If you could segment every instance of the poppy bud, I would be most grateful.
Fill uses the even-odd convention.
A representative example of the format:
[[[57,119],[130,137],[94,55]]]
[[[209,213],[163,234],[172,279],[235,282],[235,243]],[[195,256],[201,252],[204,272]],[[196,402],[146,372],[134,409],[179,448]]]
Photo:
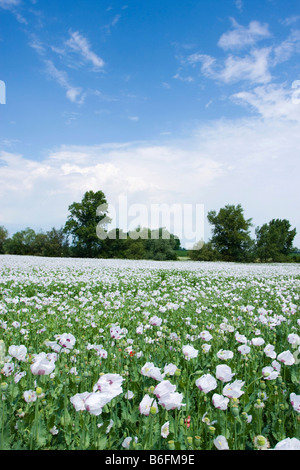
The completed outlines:
[[[171,441],[168,441],[168,448],[171,450],[175,450],[175,442],[173,440],[169,440]]]
[[[6,382],[2,382],[0,385],[0,391],[2,391],[2,392],[7,390],[8,388],[8,384]]]
[[[194,441],[195,447],[199,448],[200,447],[200,443],[201,439],[200,436],[194,436]]]

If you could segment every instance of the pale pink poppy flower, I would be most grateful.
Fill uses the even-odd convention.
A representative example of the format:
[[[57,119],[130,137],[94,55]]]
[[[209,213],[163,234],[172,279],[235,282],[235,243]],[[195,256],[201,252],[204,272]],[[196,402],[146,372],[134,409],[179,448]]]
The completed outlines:
[[[276,371],[280,372],[281,368],[281,364],[276,360],[272,361],[272,366]]]
[[[185,406],[186,405],[182,403],[183,398],[183,394],[182,393],[174,392],[170,392],[166,394],[165,394],[160,398],[158,402],[163,408],[167,410],[180,409],[181,406]]]
[[[249,346],[245,344],[242,345],[237,348],[238,352],[242,355],[246,355],[250,353],[251,350]]]
[[[110,393],[106,392],[103,393],[99,392],[93,392],[88,395],[84,401],[85,410],[89,412],[91,414],[97,416],[101,414],[102,412],[103,407],[111,401],[113,397]]]
[[[22,361],[23,363],[26,359],[27,350],[26,346],[22,345],[19,346],[11,345],[8,350],[9,355],[16,358],[16,359]]]
[[[232,373],[231,368],[227,365],[225,365],[221,364],[223,365],[218,365],[216,368],[216,377],[223,382],[229,382],[235,374],[236,373]]]
[[[154,316],[150,318],[149,323],[153,326],[160,326],[162,322],[162,319],[157,316]]]
[[[213,442],[214,442],[215,447],[219,450],[229,450],[229,448],[227,440],[224,435],[220,435],[216,437]]]
[[[247,339],[245,335],[241,335],[240,333],[236,332],[235,337],[236,341],[240,343],[247,343]]]
[[[206,341],[210,341],[213,337],[207,330],[203,330],[205,331],[200,332],[199,337],[200,338]]]
[[[132,441],[132,437],[127,437],[123,440],[122,445],[122,447],[126,448],[124,449],[129,449],[131,441]]]
[[[84,411],[85,409],[85,402],[86,398],[90,395],[90,392],[89,392],[85,391],[87,392],[78,393],[73,396],[70,398],[70,402],[71,402],[76,411]]]
[[[265,346],[264,351],[267,357],[269,357],[273,359],[275,359],[277,355],[275,351],[275,347],[273,345],[269,344]]]
[[[277,360],[287,365],[293,365],[295,361],[295,359],[292,353],[288,350],[281,353],[277,356]]]
[[[229,398],[238,398],[245,393],[244,392],[241,389],[245,383],[246,382],[244,382],[240,380],[235,380],[235,381],[231,383],[226,385],[223,389],[222,393]]]
[[[161,428],[161,435],[163,438],[167,438],[169,434],[169,421],[167,421]]]
[[[288,335],[287,339],[289,343],[296,346],[300,345],[300,336],[298,334],[294,333]]]
[[[13,373],[14,369],[15,368],[14,363],[6,362],[3,367],[4,368],[0,369],[0,373],[1,373],[7,377],[11,375]]]
[[[120,339],[124,337],[123,330],[121,327],[115,325],[110,328],[110,334],[113,339]]]
[[[177,366],[174,364],[171,363],[164,366],[164,371],[163,376],[168,375],[173,376],[175,373],[177,369]]]
[[[275,445],[274,450],[300,450],[300,440],[296,438],[287,438],[280,441]]]
[[[263,338],[259,337],[258,338],[254,338],[251,340],[251,344],[255,346],[260,346],[264,344],[265,342],[265,340]]]
[[[269,366],[262,368],[262,374],[265,379],[270,380],[274,380],[278,377],[279,373],[279,372],[274,369],[273,367]]]
[[[171,384],[168,380],[164,380],[158,384],[155,388],[153,392],[156,396],[158,399],[167,394],[176,390],[176,385]]]
[[[147,362],[141,369],[141,371],[142,375],[153,378],[155,380],[161,381],[163,380],[163,376],[159,368],[155,366],[154,365],[153,363],[149,362]]]
[[[63,333],[59,338],[59,345],[63,347],[63,348],[72,349],[76,342],[76,340],[74,336],[70,333]]]
[[[290,396],[290,401],[293,408],[293,409],[299,413],[300,413],[300,395],[296,395],[295,393],[291,393]]]
[[[49,360],[46,353],[42,352],[35,357],[33,362],[30,367],[32,374],[37,375],[49,375],[54,371],[55,367],[55,362],[53,359]]]
[[[218,351],[217,354],[216,354],[219,359],[226,360],[233,358],[233,352],[229,350],[224,350],[222,349]]]
[[[22,372],[16,373],[14,377],[14,382],[17,383],[25,376],[26,376],[26,372],[24,371]]]
[[[203,393],[207,393],[213,390],[217,387],[217,382],[215,378],[210,374],[204,374],[204,375],[197,379],[195,383],[199,390],[205,392]]]
[[[182,347],[182,351],[184,355],[186,360],[189,360],[198,356],[198,350],[196,350],[193,346],[189,345],[185,345]]]
[[[26,390],[28,391],[24,391],[23,396],[24,399],[27,403],[31,402],[35,402],[37,398],[36,392],[32,390]]]
[[[228,406],[229,400],[229,398],[222,395],[218,394],[215,393],[212,397],[212,402],[216,409],[226,410]]]
[[[139,409],[140,413],[146,416],[149,416],[151,409],[151,407],[154,407],[155,411],[157,410],[158,411],[157,403],[155,399],[146,394],[143,398],[139,405]]]
[[[108,373],[107,374],[103,374],[98,380],[94,386],[93,388],[93,392],[97,392],[98,391],[102,393],[106,393],[111,396],[111,399],[117,396],[123,392],[122,385],[124,378],[118,374],[114,374]]]

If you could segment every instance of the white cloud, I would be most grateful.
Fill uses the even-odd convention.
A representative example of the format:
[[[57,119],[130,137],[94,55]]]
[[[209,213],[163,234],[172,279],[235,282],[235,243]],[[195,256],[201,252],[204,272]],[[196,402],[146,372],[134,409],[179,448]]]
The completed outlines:
[[[298,176],[300,169],[299,153],[300,145],[298,135],[299,121],[290,119],[287,112],[277,117],[266,111],[266,97],[257,90],[254,99],[262,102],[260,110],[264,112],[264,117],[254,117],[236,121],[220,120],[194,128],[185,140],[169,140],[155,144],[147,142],[134,142],[89,146],[63,146],[48,153],[43,161],[35,161],[13,153],[5,152],[0,153],[0,158],[4,164],[0,168],[0,225],[19,224],[24,226],[37,226],[44,229],[63,225],[68,214],[68,206],[75,201],[79,201],[87,190],[103,190],[110,204],[116,206],[120,195],[127,196],[129,204],[138,203],[147,205],[156,204],[204,204],[205,210],[218,209],[228,203],[235,204],[241,203],[247,217],[252,217],[255,225],[260,225],[274,218],[287,218],[293,226],[300,227],[300,217],[294,206],[299,198]],[[288,106],[287,97],[278,90],[264,89],[269,92],[269,100]],[[250,96],[238,98],[250,101]],[[209,230],[206,225],[206,237]]]
[[[300,30],[295,30],[291,32],[291,33],[286,40],[285,40],[280,44],[274,48],[274,64],[276,65],[280,63],[284,62],[290,59],[295,53],[298,54],[300,53]]]
[[[290,16],[281,21],[282,24],[286,26],[289,26],[299,21],[300,19],[300,15],[293,15],[291,16]]]
[[[46,52],[45,47],[41,40],[33,33],[32,32],[29,36],[30,42],[29,41],[29,46],[33,48],[40,56],[44,56]]]
[[[271,79],[270,66],[271,56],[271,48],[264,48],[260,49],[254,49],[249,54],[242,57],[229,54],[222,63],[209,55],[196,53],[189,56],[184,63],[194,66],[199,62],[201,65],[201,71],[206,77],[226,83],[234,83],[240,81],[248,81],[254,83],[268,83]]]
[[[185,82],[190,83],[194,81],[194,78],[190,76],[182,76],[179,72],[177,73],[172,77],[175,79]]]
[[[21,4],[21,0],[0,0],[0,8],[7,10],[13,13],[15,16],[18,22],[24,24],[28,24],[27,19],[22,16],[18,10],[19,5]]]
[[[263,24],[257,21],[251,21],[247,28],[239,24],[232,18],[233,29],[223,34],[219,40],[218,45],[225,50],[236,49],[240,49],[246,46],[253,46],[260,40],[267,38],[271,36],[268,25],[267,24]]]
[[[270,33],[268,24],[263,24],[257,21],[251,21],[247,27],[240,25],[232,18],[233,25],[233,29],[223,34],[220,38],[218,44],[225,52],[225,56],[213,57],[204,53],[195,52],[184,58],[180,57],[181,66],[180,73],[174,76],[179,79],[183,73],[187,73],[187,68],[197,70],[200,66],[200,74],[206,77],[222,83],[231,84],[241,82],[247,82],[254,85],[268,84],[273,81],[273,76],[276,72],[276,67],[289,60],[297,54],[300,54],[300,29],[292,29],[287,38],[279,42],[274,39]],[[272,42],[267,45],[269,46],[259,47],[256,42],[272,38]],[[195,75],[189,74],[189,81],[196,81]],[[247,51],[243,50],[247,47]]]
[[[226,83],[231,83],[243,80],[249,81],[253,83],[268,83],[271,79],[271,75],[269,69],[271,48],[264,48],[262,49],[255,49],[248,55],[244,57],[238,57],[230,55],[230,56],[226,58],[223,69],[215,76]]]
[[[20,0],[0,0],[0,7],[4,9],[11,9],[11,8],[16,6],[20,4]]]
[[[243,1],[241,0],[236,0],[235,2],[237,9],[241,12],[243,9]]]
[[[102,58],[92,51],[89,43],[87,39],[82,35],[78,31],[70,33],[70,38],[64,44],[73,51],[81,55],[87,62],[91,62],[96,69],[100,69],[104,66],[104,62]]]
[[[293,94],[295,91],[290,87],[286,87],[282,85],[278,85],[268,84],[269,85],[257,87],[250,91],[244,91],[236,93],[231,98],[239,104],[248,105],[256,111],[261,116],[265,119],[275,120],[278,119],[283,119],[300,123],[300,106],[296,104],[293,99]]]
[[[57,69],[53,62],[50,60],[45,60],[46,70],[47,75],[51,78],[55,80],[62,88],[66,90],[66,97],[72,102],[80,104],[84,102],[86,96],[81,87],[75,87],[70,84],[68,76],[66,72],[61,70]]]

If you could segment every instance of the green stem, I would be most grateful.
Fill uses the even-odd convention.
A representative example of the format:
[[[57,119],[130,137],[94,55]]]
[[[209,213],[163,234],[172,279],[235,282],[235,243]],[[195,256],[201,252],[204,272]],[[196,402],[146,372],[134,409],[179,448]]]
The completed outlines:
[[[250,383],[246,388],[246,391],[248,391],[248,388],[255,382],[262,379],[263,378],[265,377],[262,376],[258,378],[257,378]]]
[[[1,443],[0,450],[4,450],[5,449],[4,442],[4,421],[5,411],[4,413],[5,408],[3,396],[1,397],[2,401],[2,414],[1,435]]]
[[[31,434],[30,445],[30,450],[33,450],[34,442],[36,443],[37,439],[38,431],[38,420],[39,402],[39,398],[37,398],[35,402],[35,412],[33,425]]]

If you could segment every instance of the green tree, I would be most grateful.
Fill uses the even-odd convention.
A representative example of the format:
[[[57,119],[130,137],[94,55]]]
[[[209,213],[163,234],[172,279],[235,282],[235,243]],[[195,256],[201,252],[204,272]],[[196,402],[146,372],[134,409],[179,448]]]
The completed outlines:
[[[28,255],[33,254],[33,249],[36,237],[36,234],[34,230],[30,228],[26,228],[24,230],[16,232],[12,237],[7,239],[4,243],[4,250],[6,254]]]
[[[107,238],[102,240],[101,246],[100,257],[105,258],[125,258],[125,252],[127,245],[127,234],[123,232],[123,230],[117,228],[107,232]]]
[[[120,228],[107,233],[107,237],[103,241],[100,256],[104,258],[116,258],[139,259],[170,260],[175,260],[177,256],[175,250],[179,249],[180,245],[179,239],[162,228],[157,230],[153,230],[146,228],[137,227],[136,229],[127,233],[123,232]]]
[[[51,230],[45,233],[41,232],[37,234],[32,245],[32,253],[33,255],[49,257],[68,257],[69,253],[67,238],[64,232],[63,228],[57,229],[53,227]]]
[[[293,241],[296,235],[296,229],[291,229],[291,225],[289,221],[285,219],[273,219],[268,223],[264,223],[261,227],[257,227],[255,231],[256,235],[256,251],[257,255],[262,262],[271,261],[285,261],[287,257],[293,250]]]
[[[57,229],[53,227],[52,229],[46,232],[47,240],[47,248],[45,256],[56,257],[65,257],[69,256],[69,250],[68,241],[65,233],[63,227]]]
[[[5,242],[8,238],[8,233],[7,229],[3,226],[0,226],[0,254],[3,254],[4,252],[4,244]]]
[[[145,249],[147,253],[147,258],[157,260],[176,260],[177,258],[176,250],[178,250],[180,246],[180,242],[178,238],[174,234],[170,234],[165,228],[160,228],[156,230],[149,230],[149,235],[145,242]]]
[[[212,242],[209,242],[205,243],[196,243],[196,244],[193,248],[193,249],[188,251],[188,255],[192,261],[216,261],[221,260],[221,256],[217,250],[212,246]]]
[[[208,212],[208,221],[213,226],[212,231],[212,236],[211,240],[212,248],[216,250],[221,256],[222,260],[227,261],[233,261],[242,262],[250,260],[254,241],[253,243],[250,236],[250,228],[252,225],[252,219],[245,219],[243,207],[239,203],[237,206],[231,205],[227,205],[219,210],[218,215],[215,210]]]
[[[101,227],[108,222],[107,213],[107,202],[104,193],[101,191],[89,191],[84,194],[81,202],[74,202],[68,208],[70,213],[64,228],[64,233],[72,237],[72,244],[71,248],[73,256],[84,257],[88,257],[93,258],[99,256],[102,242],[97,234],[97,227]]]

